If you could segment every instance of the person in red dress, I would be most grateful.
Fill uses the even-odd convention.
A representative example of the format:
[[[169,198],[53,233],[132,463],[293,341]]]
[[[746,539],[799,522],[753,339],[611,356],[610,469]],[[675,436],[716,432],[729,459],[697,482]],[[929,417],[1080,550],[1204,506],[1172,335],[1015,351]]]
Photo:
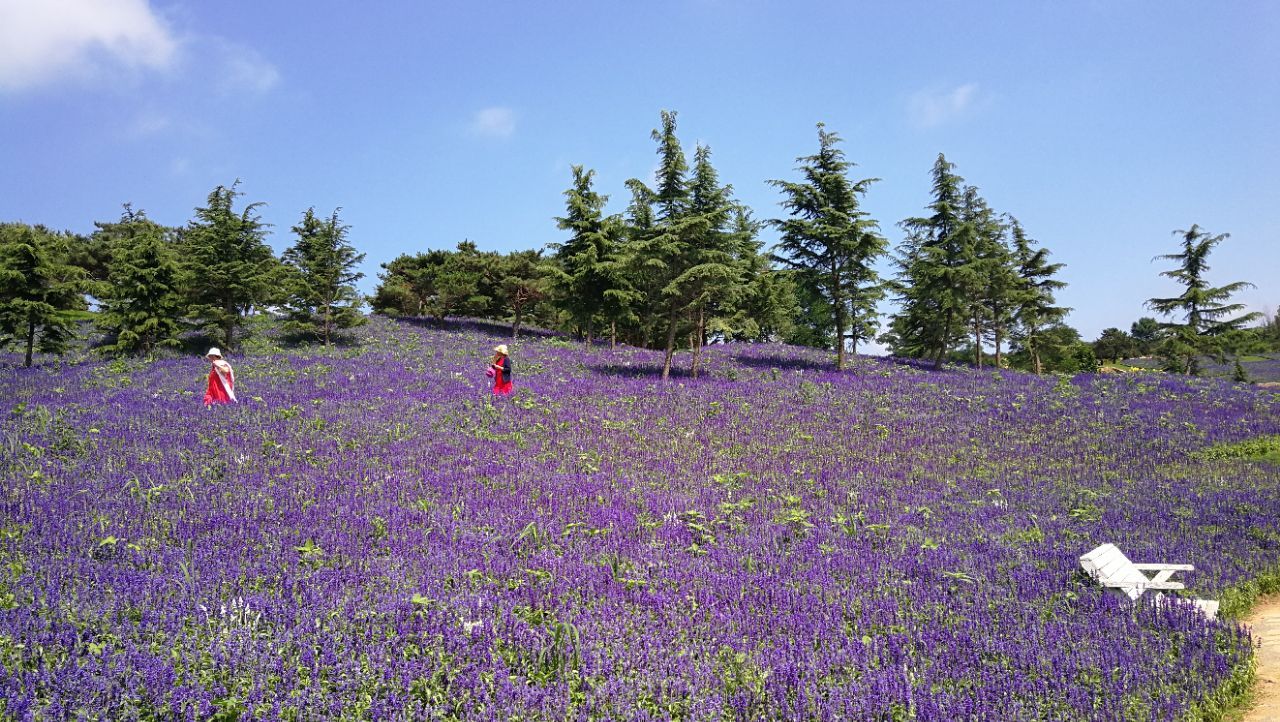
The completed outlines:
[[[494,356],[490,364],[487,374],[492,376],[494,380],[492,391],[494,395],[509,395],[512,391],[512,367],[508,352],[507,346],[504,344],[494,347]]]
[[[216,404],[233,403],[237,401],[234,391],[234,372],[230,364],[222,358],[221,350],[215,347],[209,350],[205,358],[211,362],[207,388],[204,398],[204,402],[207,407]]]

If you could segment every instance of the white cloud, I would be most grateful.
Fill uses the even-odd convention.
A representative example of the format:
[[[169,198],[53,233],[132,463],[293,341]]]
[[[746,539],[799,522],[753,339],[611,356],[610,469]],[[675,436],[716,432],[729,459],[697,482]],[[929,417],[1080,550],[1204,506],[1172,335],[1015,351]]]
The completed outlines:
[[[0,90],[19,90],[54,81],[68,75],[81,75],[117,69],[166,69],[173,61],[177,44],[169,30],[148,5],[148,0],[0,0]]]
[[[219,88],[224,94],[231,95],[246,91],[253,94],[263,94],[274,88],[280,82],[280,74],[277,68],[256,51],[250,48],[223,40],[215,40],[218,58]]]
[[[512,109],[504,107],[490,107],[478,111],[473,117],[470,127],[472,133],[483,136],[503,138],[509,137],[514,133],[516,125],[515,113]]]
[[[934,127],[960,117],[967,111],[974,106],[979,96],[977,83],[969,83],[947,90],[920,90],[910,96],[908,103],[908,114],[913,125],[923,128]]]
[[[173,124],[171,118],[166,114],[154,111],[146,111],[137,116],[128,130],[129,136],[137,138],[143,138],[155,135],[171,128]]]

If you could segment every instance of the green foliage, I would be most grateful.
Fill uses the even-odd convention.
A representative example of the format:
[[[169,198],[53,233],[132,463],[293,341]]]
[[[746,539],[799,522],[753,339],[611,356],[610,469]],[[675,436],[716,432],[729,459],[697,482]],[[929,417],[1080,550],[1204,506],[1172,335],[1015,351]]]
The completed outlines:
[[[1115,362],[1133,356],[1137,353],[1138,346],[1134,339],[1123,331],[1115,327],[1104,329],[1097,340],[1091,344],[1096,357],[1102,360]]]
[[[318,219],[310,207],[297,225],[292,228],[297,237],[295,244],[284,252],[283,260],[290,271],[286,307],[289,314],[286,330],[291,333],[316,337],[329,345],[336,331],[353,327],[365,321],[359,311],[362,301],[354,285],[363,275],[354,269],[366,256],[357,252],[345,238],[349,227],[340,222],[337,208],[326,221]]]
[[[281,300],[282,268],[265,241],[266,228],[256,212],[261,203],[252,203],[236,214],[234,207],[239,180],[230,187],[218,186],[209,194],[206,207],[196,209],[196,215],[185,231],[186,278],[193,315],[204,322],[206,330],[217,335],[223,349],[236,349],[236,332],[243,324],[242,318],[252,307]]]
[[[795,337],[833,343],[837,352],[837,369],[845,366],[846,340],[856,349],[858,341],[873,338],[877,325],[876,304],[885,294],[873,264],[886,251],[887,241],[878,233],[878,225],[861,208],[859,199],[877,179],[850,180],[847,174],[854,165],[837,146],[841,138],[818,123],[819,149],[817,154],[797,159],[804,182],[769,181],[785,195],[782,204],[791,217],[772,221],[781,236],[773,257],[794,271],[791,277],[801,298],[810,302],[796,325],[811,325],[814,330]]]
[[[157,347],[175,347],[179,345],[178,335],[184,330],[182,320],[186,313],[186,290],[174,232],[148,219],[142,210],[134,211],[130,204],[125,204],[121,218],[115,223],[96,222],[95,240],[109,250],[105,282],[96,285],[95,295],[101,300],[101,311],[96,324],[115,341],[104,348],[110,352],[150,354]]]
[[[1246,324],[1261,317],[1257,312],[1239,314],[1246,308],[1242,303],[1226,303],[1234,293],[1253,285],[1246,282],[1235,282],[1219,287],[1210,287],[1204,277],[1209,269],[1207,259],[1213,248],[1227,238],[1229,234],[1212,235],[1193,224],[1190,229],[1173,231],[1182,237],[1182,252],[1158,256],[1156,260],[1169,260],[1177,262],[1177,268],[1160,273],[1185,287],[1184,293],[1176,297],[1148,299],[1147,305],[1162,315],[1180,317],[1182,322],[1175,321],[1162,324],[1168,334],[1159,349],[1167,370],[1193,375],[1201,373],[1201,356],[1214,356],[1221,360],[1239,341],[1238,334]]]
[[[1023,366],[1039,373],[1044,372],[1041,352],[1045,344],[1042,335],[1045,329],[1059,324],[1070,309],[1055,305],[1054,293],[1067,285],[1054,277],[1064,264],[1048,262],[1048,249],[1036,248],[1036,241],[1027,236],[1020,223],[1015,219],[1010,219],[1010,231],[1013,255],[1017,265],[1021,288],[1015,299],[1013,341],[1015,345],[1024,349],[1028,363]]]
[[[69,264],[69,238],[64,234],[55,234],[41,227],[22,224],[0,224],[0,347],[18,345],[25,350],[25,366],[32,366],[34,351],[59,354],[65,351],[74,334],[73,312],[85,309],[84,292],[87,286],[85,270]]]
[[[601,321],[609,323],[611,328],[628,315],[635,293],[621,260],[622,220],[615,216],[605,217],[602,211],[609,197],[596,193],[592,188],[593,171],[576,164],[572,167],[573,185],[566,193],[566,215],[556,219],[558,228],[571,233],[570,239],[561,244],[554,244],[556,265],[551,266],[555,291],[555,305],[567,314],[579,333],[590,343],[595,336],[596,322]]]
[[[1158,346],[1163,334],[1163,330],[1160,323],[1156,319],[1149,317],[1141,317],[1131,325],[1130,332],[1135,348],[1136,353],[1141,356],[1148,356],[1154,353]]]
[[[1215,445],[1193,453],[1193,458],[1205,460],[1215,460],[1236,459],[1248,461],[1261,461],[1280,465],[1280,435],[1267,435],[1253,438],[1233,443]]]
[[[1082,340],[1077,330],[1062,323],[1055,323],[1037,331],[1033,357],[1031,349],[1024,346],[1016,346],[1009,359],[1014,366],[1034,369],[1039,372],[1074,373],[1090,373],[1098,371],[1100,365],[1091,345]]]
[[[977,258],[978,231],[965,217],[965,195],[962,189],[963,179],[953,172],[954,166],[940,153],[933,168],[933,202],[928,206],[930,216],[909,218],[900,223],[908,237],[899,247],[897,290],[901,308],[890,324],[890,331],[883,337],[897,355],[930,358],[939,366],[949,350],[962,338],[981,279]]]

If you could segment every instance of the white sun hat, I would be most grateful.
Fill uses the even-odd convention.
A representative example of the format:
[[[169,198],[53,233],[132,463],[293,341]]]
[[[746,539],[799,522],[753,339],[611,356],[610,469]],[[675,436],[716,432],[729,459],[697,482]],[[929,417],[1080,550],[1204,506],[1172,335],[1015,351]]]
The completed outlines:
[[[494,352],[500,354],[504,356],[509,355],[507,345],[503,344],[494,347]]]
[[[222,358],[222,354],[219,348],[215,347],[211,347],[206,354],[206,358],[213,357]]]

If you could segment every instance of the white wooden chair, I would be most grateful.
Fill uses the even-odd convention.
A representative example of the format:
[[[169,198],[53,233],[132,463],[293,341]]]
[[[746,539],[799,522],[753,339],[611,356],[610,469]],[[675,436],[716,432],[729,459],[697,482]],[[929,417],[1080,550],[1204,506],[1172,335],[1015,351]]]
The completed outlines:
[[[1193,571],[1195,566],[1188,564],[1134,564],[1112,543],[1101,545],[1079,558],[1082,568],[1103,587],[1113,589],[1135,602],[1148,590],[1157,591],[1158,596],[1163,596],[1162,591],[1185,589],[1185,584],[1169,580],[1177,571]],[[1210,619],[1216,618],[1219,603],[1214,600],[1191,600]],[[1154,577],[1148,577],[1146,572],[1155,572]]]

